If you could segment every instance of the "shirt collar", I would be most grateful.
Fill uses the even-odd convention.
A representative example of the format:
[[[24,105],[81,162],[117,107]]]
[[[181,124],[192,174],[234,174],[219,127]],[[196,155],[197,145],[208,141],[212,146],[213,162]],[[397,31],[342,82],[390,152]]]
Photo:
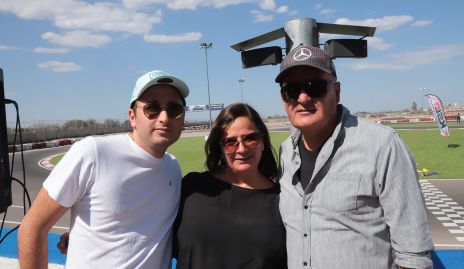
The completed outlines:
[[[342,114],[341,115],[340,120],[336,126],[331,136],[327,141],[327,142],[336,140],[340,135],[340,132],[345,124],[349,119],[350,115],[350,111],[345,107],[341,104],[337,104],[337,112]],[[301,131],[297,128],[291,135],[292,144],[294,149],[298,149],[298,143],[301,136]]]

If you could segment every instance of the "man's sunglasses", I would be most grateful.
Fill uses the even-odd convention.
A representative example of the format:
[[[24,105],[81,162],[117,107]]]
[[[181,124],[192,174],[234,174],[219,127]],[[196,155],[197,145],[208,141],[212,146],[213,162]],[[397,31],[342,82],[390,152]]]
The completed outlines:
[[[338,82],[336,81],[320,79],[314,79],[303,83],[287,83],[283,82],[281,86],[281,93],[282,97],[285,102],[297,102],[297,101],[302,90],[310,97],[313,98],[320,98],[325,96],[327,92],[328,85],[333,84]]]
[[[178,103],[169,102],[168,105],[163,105],[163,106],[157,101],[153,100],[148,102],[143,106],[142,107],[134,106],[134,108],[142,108],[144,114],[148,119],[152,120],[158,118],[161,112],[164,110],[166,111],[169,118],[175,119],[179,118],[185,113],[185,109],[183,105]]]
[[[261,135],[256,132],[255,132],[239,137],[227,137],[222,139],[221,144],[225,153],[233,153],[237,151],[240,143],[241,143],[248,148],[254,148],[259,143],[261,139]]]

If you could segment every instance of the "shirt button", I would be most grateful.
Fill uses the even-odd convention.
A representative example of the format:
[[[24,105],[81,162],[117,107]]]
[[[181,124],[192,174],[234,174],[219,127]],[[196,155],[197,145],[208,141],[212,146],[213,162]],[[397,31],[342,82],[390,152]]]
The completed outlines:
[[[307,266],[307,262],[303,262],[303,265],[306,266]]]
[[[308,206],[306,205],[305,204],[304,209],[308,209]]]
[[[307,236],[306,232],[304,235],[305,239]]]

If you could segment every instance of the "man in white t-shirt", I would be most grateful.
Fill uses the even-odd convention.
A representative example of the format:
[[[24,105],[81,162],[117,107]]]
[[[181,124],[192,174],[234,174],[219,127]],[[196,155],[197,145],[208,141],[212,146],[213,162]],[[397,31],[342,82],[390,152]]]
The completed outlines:
[[[171,268],[171,230],[178,208],[182,173],[175,157],[166,152],[167,148],[179,138],[184,124],[185,110],[185,98],[189,92],[188,86],[180,79],[159,70],[155,70],[145,74],[137,80],[130,102],[129,117],[133,131],[129,133],[102,137],[88,137],[74,144],[44,182],[32,206],[21,223],[18,238],[20,264],[21,268],[47,268],[48,264],[47,233],[67,210],[71,208],[71,226],[66,268]]]

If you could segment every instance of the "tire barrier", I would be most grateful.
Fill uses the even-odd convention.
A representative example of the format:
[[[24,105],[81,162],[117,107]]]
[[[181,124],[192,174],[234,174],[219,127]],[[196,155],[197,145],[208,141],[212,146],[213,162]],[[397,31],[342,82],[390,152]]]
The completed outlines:
[[[22,148],[23,148],[24,151],[28,150],[39,149],[50,148],[54,147],[71,145],[75,142],[80,140],[83,138],[73,138],[71,139],[63,139],[52,141],[45,142],[33,143],[23,144]],[[10,145],[8,146],[8,150],[11,154],[13,152],[17,152],[21,151],[21,145]]]

